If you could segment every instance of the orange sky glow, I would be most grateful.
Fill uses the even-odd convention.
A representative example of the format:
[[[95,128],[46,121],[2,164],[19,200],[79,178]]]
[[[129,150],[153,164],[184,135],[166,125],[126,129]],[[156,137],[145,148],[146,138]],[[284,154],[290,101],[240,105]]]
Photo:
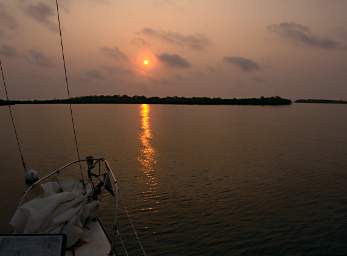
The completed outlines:
[[[68,72],[73,96],[97,94],[119,94],[157,96],[170,96],[251,97],[265,96],[347,98],[346,76],[347,62],[347,17],[344,12],[347,8],[347,1],[331,0],[281,0],[256,1],[252,0],[192,0],[188,1],[174,0],[125,1],[93,0],[81,2],[74,0],[59,0],[62,9],[61,16]],[[54,1],[26,0],[0,1],[0,53],[10,85],[10,96],[16,98],[64,98],[64,88],[60,85],[64,81]]]

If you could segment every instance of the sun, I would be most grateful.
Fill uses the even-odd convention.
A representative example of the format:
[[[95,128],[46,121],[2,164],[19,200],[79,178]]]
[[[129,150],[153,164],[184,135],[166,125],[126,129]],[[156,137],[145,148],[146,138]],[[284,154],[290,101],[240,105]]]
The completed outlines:
[[[155,73],[159,66],[158,63],[156,56],[152,52],[145,50],[141,50],[141,51],[137,53],[137,57],[134,60],[134,67],[138,72],[147,77],[153,75]]]

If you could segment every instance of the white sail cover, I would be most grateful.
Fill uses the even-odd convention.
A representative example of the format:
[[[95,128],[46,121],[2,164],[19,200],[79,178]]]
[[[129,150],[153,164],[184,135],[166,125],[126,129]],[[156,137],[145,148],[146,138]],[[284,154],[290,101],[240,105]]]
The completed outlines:
[[[96,211],[99,205],[98,201],[88,199],[92,192],[92,190],[89,185],[85,190],[79,181],[66,181],[62,182],[49,182],[41,185],[44,193],[43,197],[36,198],[24,204],[18,208],[10,223],[14,229],[14,233],[19,234],[53,234],[62,233],[67,235],[67,247],[71,246],[77,242],[83,233],[83,227],[88,220],[96,217]]]

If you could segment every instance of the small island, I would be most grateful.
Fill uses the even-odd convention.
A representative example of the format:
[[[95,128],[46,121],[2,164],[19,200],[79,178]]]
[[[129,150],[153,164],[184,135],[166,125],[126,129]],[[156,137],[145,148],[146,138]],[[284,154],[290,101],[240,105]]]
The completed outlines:
[[[320,104],[347,104],[347,101],[341,100],[336,100],[320,99],[299,99],[294,102],[296,103],[303,103]]]
[[[0,105],[29,104],[164,104],[187,105],[264,105],[288,105],[293,104],[291,100],[279,97],[277,97],[243,98],[245,99],[238,98],[226,99],[220,98],[198,97],[176,97],[178,96],[170,97],[151,97],[139,96],[117,95],[109,96],[100,95],[96,96],[88,96],[78,97],[67,99],[36,100],[12,100],[8,101],[4,100],[0,100]]]

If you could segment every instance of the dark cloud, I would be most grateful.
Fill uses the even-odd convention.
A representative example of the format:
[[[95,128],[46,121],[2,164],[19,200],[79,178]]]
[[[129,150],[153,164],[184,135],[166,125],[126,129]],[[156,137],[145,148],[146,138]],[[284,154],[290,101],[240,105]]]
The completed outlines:
[[[93,69],[95,70],[90,70],[85,72],[83,76],[83,79],[86,80],[104,80],[105,78],[102,72],[98,70]]]
[[[209,44],[209,39],[204,35],[197,33],[198,34],[186,35],[177,32],[167,31],[157,30],[150,28],[144,28],[140,33],[140,34],[153,38],[158,39],[165,42],[183,47],[189,47],[190,49],[197,50],[202,50],[206,48]]]
[[[343,48],[339,42],[332,38],[316,35],[312,33],[309,27],[300,24],[294,23],[290,23],[282,22],[284,23],[268,25],[267,29],[271,32],[274,33],[282,37],[290,40],[296,43],[311,47],[326,49],[334,49]]]
[[[260,70],[260,66],[254,61],[253,60],[242,57],[234,56],[225,56],[223,59],[224,63],[230,64],[239,67],[242,71],[247,72],[258,71]]]
[[[133,44],[137,46],[143,47],[143,46],[147,47],[150,46],[150,43],[145,40],[144,38],[140,37],[136,37],[130,42]]]
[[[111,76],[121,77],[127,75],[131,75],[132,73],[132,71],[126,68],[119,67],[103,66],[99,69],[91,69],[83,73],[82,80],[87,81],[105,80],[106,79]]]
[[[16,29],[18,25],[16,20],[8,11],[6,5],[5,5],[2,3],[0,3],[0,37],[5,35],[6,33],[6,31],[12,31]]]
[[[58,31],[58,27],[57,23],[52,21],[52,17],[55,17],[56,13],[55,9],[51,6],[45,3],[41,3],[32,4],[28,5],[25,10],[25,13],[32,18],[38,22],[44,25],[49,29],[54,32]]]
[[[108,75],[117,75],[115,76],[129,75],[133,74],[131,70],[127,69],[128,68],[116,67],[104,66],[103,69]]]
[[[164,63],[168,66],[175,68],[187,68],[191,67],[191,64],[185,59],[179,55],[175,54],[165,53],[161,53],[163,54],[157,55],[157,56],[160,61]]]
[[[128,56],[116,47],[112,48],[106,47],[102,47],[104,48],[100,48],[100,51],[105,55],[114,59],[118,61],[126,61],[128,60]]]
[[[30,50],[27,59],[29,62],[41,67],[50,68],[55,66],[55,64],[51,57],[46,56],[43,52],[36,50]]]
[[[218,70],[214,67],[210,66],[208,67],[207,68],[208,72],[213,73],[214,73]]]
[[[0,56],[13,57],[17,55],[17,53],[16,48],[12,47],[8,45],[2,45],[0,48]]]

